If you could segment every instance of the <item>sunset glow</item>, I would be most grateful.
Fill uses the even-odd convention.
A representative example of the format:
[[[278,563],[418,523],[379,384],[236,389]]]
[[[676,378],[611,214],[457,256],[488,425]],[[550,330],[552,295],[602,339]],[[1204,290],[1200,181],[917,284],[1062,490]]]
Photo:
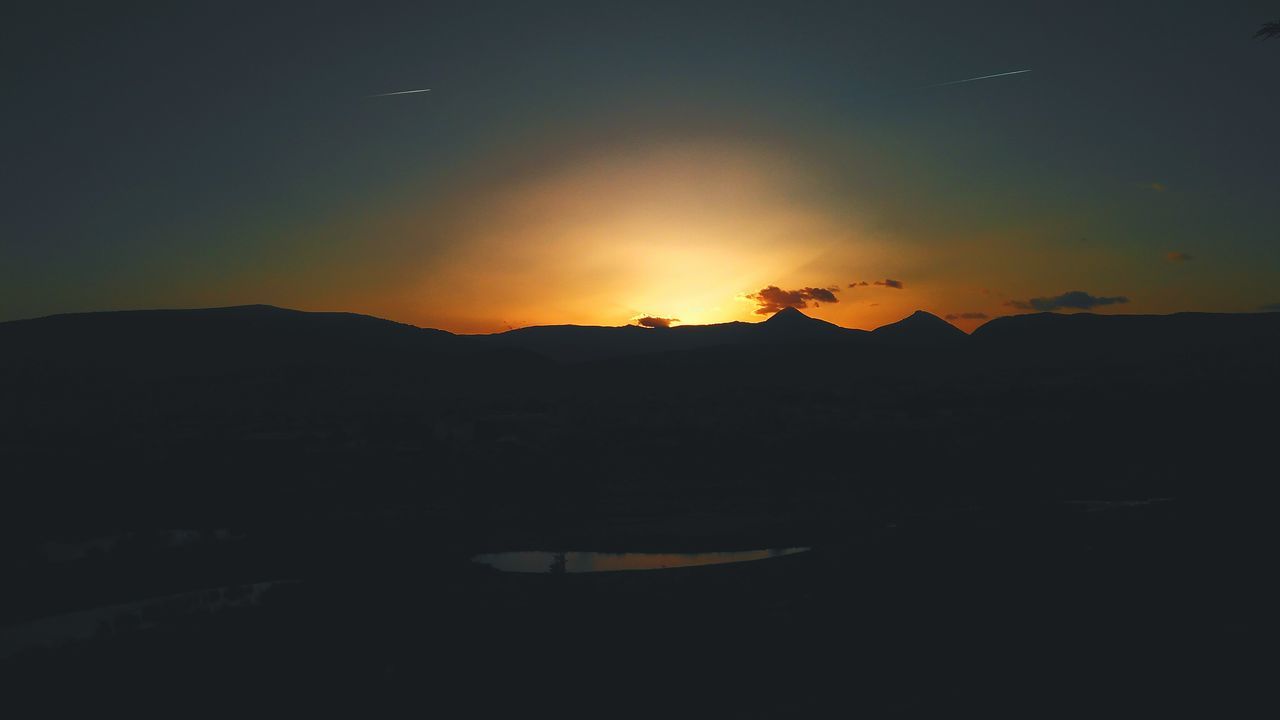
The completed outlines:
[[[0,670],[11,705],[67,718],[154,704],[174,716],[275,705],[309,717],[349,704],[365,716],[616,718],[1165,717],[1203,705],[1212,717],[1252,717],[1275,701],[1258,648],[1275,619],[1266,589],[1280,376],[1280,1],[1095,3],[659,0],[18,3],[5,14],[0,209],[0,512],[7,602],[0,604]]]
[[[535,11],[510,9],[501,23],[464,13],[437,23],[366,17],[380,39],[375,49],[335,51],[299,37],[303,62],[285,67],[257,33],[210,16],[194,26],[214,37],[243,37],[235,58],[180,51],[168,61],[188,76],[179,89],[144,58],[104,50],[51,67],[14,97],[14,137],[36,137],[80,118],[84,128],[20,146],[9,157],[18,177],[4,234],[13,249],[0,264],[0,320],[80,310],[266,303],[309,310],[347,310],[468,334],[547,323],[623,325],[644,317],[677,318],[681,324],[761,320],[750,297],[764,289],[830,288],[836,302],[806,303],[805,312],[848,327],[873,328],[925,309],[969,331],[989,318],[1027,311],[1035,300],[1082,292],[1084,308],[1106,312],[1253,311],[1272,304],[1277,257],[1271,224],[1270,110],[1255,89],[1271,80],[1263,46],[1221,38],[1220,51],[1196,59],[1157,36],[1149,53],[1066,63],[1035,38],[1034,19],[997,14],[1013,31],[988,30],[978,43],[953,31],[949,19],[930,34],[931,54],[901,52],[919,41],[918,17],[863,17],[859,11],[694,13],[678,22],[615,8],[602,26],[546,25]],[[1103,23],[1080,22],[1073,36],[1113,49]],[[1207,135],[1222,138],[1213,152],[1169,153]],[[1165,76],[1194,78],[1176,92],[1151,80]],[[516,59],[494,64],[494,48],[516,48]],[[235,93],[209,92],[228,77],[238,78]],[[293,18],[263,17],[263,27],[289,27]],[[1126,301],[1099,307],[1089,297]],[[72,96],[49,88],[88,88]]]
[[[428,268],[417,284],[449,296],[466,295],[478,272],[484,272],[486,291],[456,311],[461,322],[478,329],[491,325],[494,317],[512,318],[522,325],[560,322],[617,325],[640,313],[675,318],[686,324],[748,319],[752,309],[739,297],[778,278],[796,277],[834,255],[856,255],[858,248],[846,242],[852,231],[813,206],[793,200],[803,196],[806,179],[794,161],[749,148],[729,146],[673,145],[593,158],[513,181],[450,211],[448,224],[463,242],[448,266]],[[536,308],[527,306],[530,297],[540,298]]]

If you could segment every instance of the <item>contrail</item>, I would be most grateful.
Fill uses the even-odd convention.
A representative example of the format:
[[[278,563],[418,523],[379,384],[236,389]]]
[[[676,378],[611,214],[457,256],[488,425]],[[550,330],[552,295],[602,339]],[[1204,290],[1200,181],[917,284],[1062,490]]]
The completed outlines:
[[[376,97],[381,97],[428,92],[431,90],[429,89],[418,89],[414,90],[410,90],[384,93],[367,96],[371,98]]]
[[[965,79],[940,83],[924,86],[920,89],[945,86],[982,80],[1031,72],[1029,69],[1013,71],[994,74]]]

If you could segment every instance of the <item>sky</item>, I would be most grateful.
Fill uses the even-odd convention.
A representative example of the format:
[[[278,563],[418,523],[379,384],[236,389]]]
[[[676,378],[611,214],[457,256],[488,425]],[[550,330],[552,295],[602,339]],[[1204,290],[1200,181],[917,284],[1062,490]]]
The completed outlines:
[[[264,8],[258,3],[43,3],[10,13],[0,33],[3,169],[0,179],[0,321],[77,311],[254,304],[357,312],[458,332],[489,332],[536,324],[624,325],[648,317],[689,324],[759,319],[787,305],[847,327],[874,328],[924,308],[969,330],[993,316],[1042,310],[1147,313],[1186,311],[1251,312],[1280,303],[1280,141],[1280,41],[1252,38],[1261,23],[1280,18],[1276,2],[1051,4],[1017,2],[707,3],[320,2]],[[1018,70],[1031,72],[965,83],[941,83]],[[431,92],[374,97],[422,87]]]

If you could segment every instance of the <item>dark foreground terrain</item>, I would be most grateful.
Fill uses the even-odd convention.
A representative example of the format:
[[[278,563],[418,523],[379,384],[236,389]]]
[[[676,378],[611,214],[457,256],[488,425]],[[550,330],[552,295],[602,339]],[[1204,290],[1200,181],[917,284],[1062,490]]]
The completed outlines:
[[[534,328],[488,337],[455,336],[359,316],[251,308],[65,316],[0,324],[0,517],[6,590],[0,599],[0,679],[6,704],[35,700],[48,709],[144,707],[176,714],[220,708],[246,713],[371,707],[380,714],[619,716],[1144,716],[1180,711],[1252,715],[1269,704],[1267,657],[1275,639],[1271,567],[1280,315],[1028,316],[997,319],[968,336],[924,312],[873,333],[845,330],[788,311],[765,323],[679,328]],[[699,551],[801,546],[813,551],[760,562],[676,570],[572,575],[507,575],[468,561],[475,553],[517,549]]]

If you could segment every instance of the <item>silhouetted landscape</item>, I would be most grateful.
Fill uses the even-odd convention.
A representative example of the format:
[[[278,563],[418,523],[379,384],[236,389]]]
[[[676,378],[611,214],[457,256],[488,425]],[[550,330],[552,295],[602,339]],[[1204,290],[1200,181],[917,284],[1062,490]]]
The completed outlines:
[[[0,444],[5,577],[0,643],[6,677],[56,705],[128,692],[144,677],[156,696],[270,697],[299,708],[328,704],[334,692],[369,706],[429,696],[433,708],[463,702],[480,716],[518,708],[530,695],[549,695],[564,714],[594,714],[602,697],[627,694],[605,714],[815,715],[835,706],[880,715],[941,715],[961,705],[1012,713],[1029,707],[1076,716],[1098,706],[1139,715],[1188,706],[1225,710],[1248,699],[1249,656],[1272,623],[1266,597],[1276,400],[1280,400],[1280,313],[1140,315],[1033,314],[996,318],[968,335],[925,311],[870,332],[843,329],[788,308],[761,322],[663,328],[550,326],[463,336],[358,315],[251,306],[196,310],[89,313],[0,323]],[[506,574],[470,559],[478,554],[520,550],[694,553],[802,547],[810,550],[755,562],[640,572]]]
[[[1280,25],[1275,2],[1092,3],[661,0],[140,2],[18,3],[3,16],[0,90],[0,720],[54,717],[644,718],[1247,718],[1276,716],[1270,657],[1277,638],[1272,573],[1280,397],[1280,92]]]

